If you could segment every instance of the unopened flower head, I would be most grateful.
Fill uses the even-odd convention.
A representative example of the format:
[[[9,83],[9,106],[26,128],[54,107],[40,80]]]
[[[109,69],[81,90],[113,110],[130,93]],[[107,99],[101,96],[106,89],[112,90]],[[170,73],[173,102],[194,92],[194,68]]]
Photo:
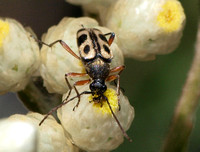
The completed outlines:
[[[113,116],[109,107],[106,101],[100,101],[103,103],[94,103],[93,99],[96,95],[92,96],[91,94],[85,94],[81,96],[81,100],[78,107],[75,108],[75,111],[73,111],[74,106],[76,105],[78,100],[77,98],[70,102],[65,105],[56,112],[62,125],[66,131],[67,131],[75,145],[76,145],[84,150],[93,152],[100,151],[109,151],[114,149],[122,143],[124,138],[122,132],[119,127]],[[115,114],[118,119],[124,130],[128,130],[131,124],[134,117],[134,109],[130,104],[127,98],[121,93],[119,98],[120,98],[121,111],[119,111],[118,103],[118,99],[116,91],[116,87],[114,87],[108,84],[107,86],[108,88],[104,94],[107,98]],[[84,91],[89,91],[89,85],[84,85],[77,88],[80,93]],[[75,91],[73,90],[70,98],[77,95]],[[62,97],[65,99],[67,94]]]
[[[0,87],[0,93],[5,93],[9,91],[18,91],[24,89],[24,88],[28,82],[32,74],[36,71],[39,66],[40,62],[39,52],[39,48],[37,44],[34,40],[30,38],[30,33],[29,33],[24,29],[20,23],[15,20],[6,18],[7,19],[0,19],[0,73],[0,80],[1,78]]]
[[[37,131],[35,127],[28,123],[18,120],[12,120],[4,119],[0,121],[0,131],[1,129],[0,136],[0,151],[3,152],[34,152],[36,151],[37,139]]]
[[[65,134],[63,129],[61,125],[57,123],[55,119],[51,116],[50,116],[45,120],[41,126],[39,126],[40,121],[44,118],[44,116],[38,113],[28,113],[27,115],[23,115],[17,114],[12,116],[8,118],[8,121],[19,121],[23,122],[28,123],[33,126],[34,126],[37,131],[38,134],[37,139],[37,151],[40,152],[53,152],[57,151],[62,152],[77,152],[80,150],[74,146],[73,145],[70,141],[70,140],[65,137]]]
[[[157,54],[166,54],[172,52],[178,45],[182,36],[182,32],[184,27],[185,21],[185,14],[180,2],[176,0],[123,0],[118,0],[114,5],[110,7],[106,17],[103,12],[102,20],[104,24],[116,33],[119,39],[119,45],[123,51],[126,57],[131,57],[143,60],[147,60],[154,59]]]
[[[67,92],[68,88],[65,78],[65,74],[71,72],[76,72],[78,73],[85,72],[85,69],[81,61],[72,56],[69,52],[67,52],[59,43],[57,44],[56,44],[50,48],[46,46],[43,46],[41,50],[41,56],[42,64],[40,70],[40,72],[44,80],[44,84],[49,92],[59,93],[62,94]],[[108,29],[103,27],[98,26],[98,22],[93,19],[87,17],[83,17],[81,18],[63,18],[57,26],[54,26],[49,29],[47,33],[43,38],[44,42],[49,44],[57,40],[63,40],[79,57],[79,51],[77,45],[77,43],[76,34],[79,29],[82,28],[82,24],[85,28],[95,28],[99,29],[104,33],[112,32]],[[113,50],[113,59],[111,63],[111,67],[115,67],[121,65],[123,65],[124,60],[122,52],[119,48],[115,42],[118,40],[116,39],[111,46],[111,50]],[[74,84],[75,80],[80,80],[80,78],[70,78],[69,80],[72,86]]]

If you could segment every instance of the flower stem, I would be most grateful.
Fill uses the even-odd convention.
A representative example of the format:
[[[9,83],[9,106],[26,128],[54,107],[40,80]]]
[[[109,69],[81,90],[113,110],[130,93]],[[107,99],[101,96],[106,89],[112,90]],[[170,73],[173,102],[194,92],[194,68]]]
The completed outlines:
[[[182,94],[179,100],[175,110],[174,116],[172,121],[166,138],[163,145],[162,150],[164,152],[183,152],[187,151],[187,149],[189,138],[190,135],[194,125],[194,121],[196,110],[199,104],[200,90],[200,20],[199,22],[196,45],[195,54],[192,65],[188,74],[188,76],[183,89]]]

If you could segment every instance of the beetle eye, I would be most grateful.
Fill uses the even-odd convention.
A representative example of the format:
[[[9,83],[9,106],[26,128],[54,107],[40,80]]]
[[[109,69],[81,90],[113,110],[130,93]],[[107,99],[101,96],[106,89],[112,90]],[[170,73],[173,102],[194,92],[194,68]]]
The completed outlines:
[[[94,83],[91,83],[90,85],[90,89],[91,91],[95,91],[95,87]]]
[[[107,86],[106,85],[102,85],[102,90],[101,88],[102,92],[103,93],[107,90]]]

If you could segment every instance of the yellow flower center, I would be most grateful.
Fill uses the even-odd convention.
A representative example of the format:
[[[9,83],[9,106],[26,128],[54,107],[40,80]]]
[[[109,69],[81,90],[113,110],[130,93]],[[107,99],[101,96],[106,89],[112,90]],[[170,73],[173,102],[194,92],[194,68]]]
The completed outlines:
[[[9,23],[5,22],[1,20],[0,21],[0,48],[2,46],[3,42],[3,41],[8,34],[9,32]]]
[[[78,63],[81,68],[82,68],[81,71],[82,73],[86,73],[84,66],[81,60],[78,62]]]
[[[107,97],[113,111],[114,113],[118,108],[118,98],[115,90],[110,88],[108,88],[104,94]],[[112,114],[110,109],[107,103],[107,101],[103,101],[105,100],[102,101],[98,103],[93,102],[95,103],[93,103],[93,107],[98,111],[96,112],[99,112],[103,114]],[[93,95],[89,96],[89,101],[93,101],[93,98],[96,97],[97,97],[97,95],[91,96]]]
[[[179,2],[175,0],[170,0],[172,1],[167,1],[162,7],[162,8],[157,17],[157,22],[160,27],[166,32],[172,32],[178,30],[181,26],[184,16],[183,8]]]

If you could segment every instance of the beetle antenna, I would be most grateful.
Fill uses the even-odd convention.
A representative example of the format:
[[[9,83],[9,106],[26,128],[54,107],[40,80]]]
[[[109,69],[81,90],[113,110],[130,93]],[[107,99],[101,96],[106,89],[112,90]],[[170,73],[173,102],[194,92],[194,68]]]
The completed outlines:
[[[40,127],[42,124],[48,117],[50,115],[57,110],[66,104],[78,97],[78,96],[79,95],[75,96],[72,98],[66,101],[65,102],[66,99],[63,100],[61,104],[55,107],[48,112],[40,122],[39,125]],[[79,97],[80,96],[84,94],[91,94],[91,92],[87,91],[85,91],[81,93],[80,93]]]
[[[132,140],[125,131],[121,125],[119,121],[114,113],[110,104],[107,97],[105,95],[104,98],[105,98],[108,105],[110,109],[113,116],[121,130],[123,134],[129,141],[130,142],[132,142]]]

